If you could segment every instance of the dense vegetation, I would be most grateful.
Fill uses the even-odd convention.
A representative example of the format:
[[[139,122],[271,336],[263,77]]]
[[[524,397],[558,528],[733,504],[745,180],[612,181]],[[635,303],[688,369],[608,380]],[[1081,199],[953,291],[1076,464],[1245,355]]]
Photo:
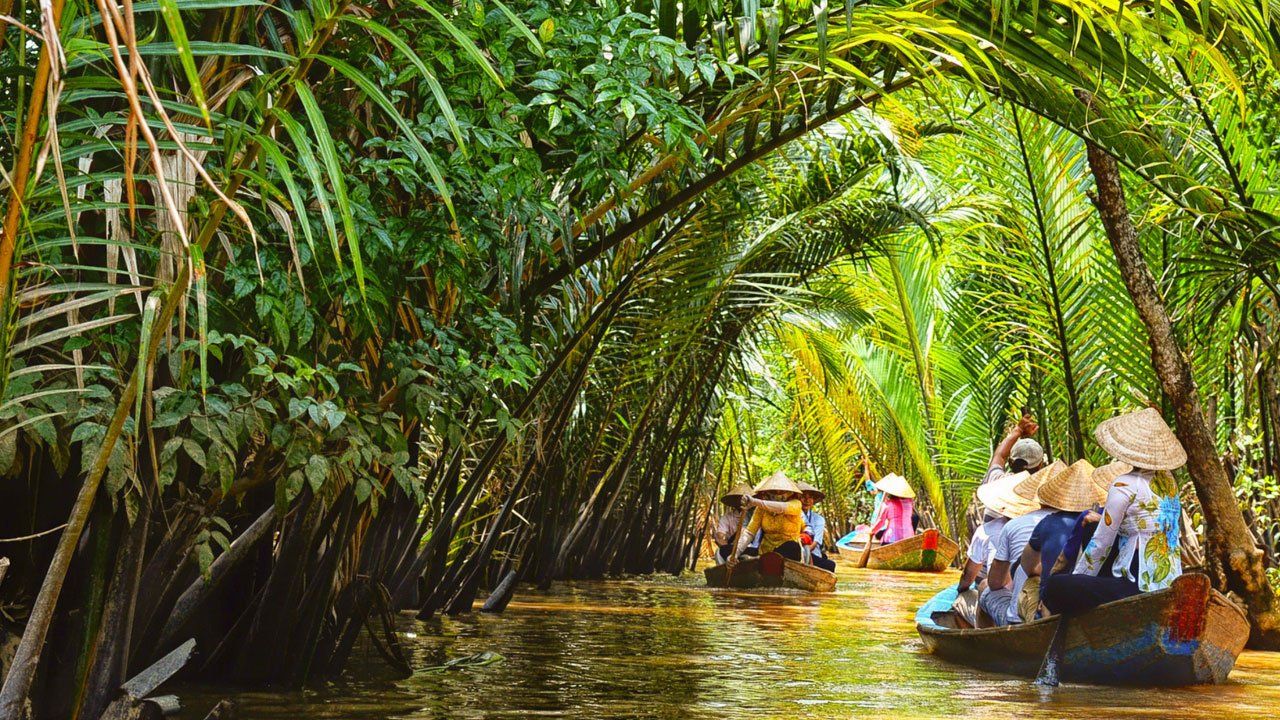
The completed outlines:
[[[1021,404],[1036,409],[1055,455],[1100,457],[1088,434],[1096,421],[1145,401],[1166,407],[1193,454],[1189,483],[1215,579],[1250,604],[1257,641],[1274,643],[1279,626],[1249,525],[1272,558],[1280,541],[1280,412],[1275,335],[1280,301],[1274,105],[1280,29],[1270,8],[1247,3],[875,2],[858,4],[560,1],[361,4],[289,0],[163,0],[133,3],[0,1],[0,151],[5,199],[0,251],[0,492],[0,536],[38,536],[0,545],[13,563],[1,586],[9,638],[0,715],[29,700],[37,716],[97,717],[124,678],[190,636],[204,648],[196,669],[207,679],[301,684],[338,673],[362,628],[398,609],[459,613],[508,575],[534,582],[618,572],[679,571],[695,558],[716,492],[779,465],[828,489],[837,525],[857,514],[863,471],[901,470],[923,483],[934,522],[955,529],[995,437]],[[1161,326],[1124,244],[1128,218],[1182,347]],[[1128,212],[1105,179],[1105,153],[1122,164]],[[1176,375],[1185,355],[1200,395]]]

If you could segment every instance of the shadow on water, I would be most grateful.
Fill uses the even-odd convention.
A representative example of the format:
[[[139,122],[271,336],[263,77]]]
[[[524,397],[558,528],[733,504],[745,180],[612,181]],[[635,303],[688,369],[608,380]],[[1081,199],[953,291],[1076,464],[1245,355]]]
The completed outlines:
[[[416,668],[438,665],[449,659],[486,651],[498,652],[506,659],[494,665],[446,672],[421,672],[402,680],[387,679],[376,655],[356,653],[346,680],[320,689],[286,693],[252,692],[235,695],[244,720],[288,718],[381,719],[533,717],[765,718],[936,717],[1031,718],[1242,718],[1271,716],[1280,705],[1280,654],[1244,653],[1226,686],[1149,690],[1066,685],[1044,695],[1026,680],[983,673],[951,665],[924,654],[911,620],[917,606],[954,577],[844,569],[835,595],[707,590],[696,575],[562,584],[545,593],[523,590],[502,616],[475,615],[422,622],[405,619],[402,628]],[[196,716],[226,691],[211,694],[190,688],[180,690]]]

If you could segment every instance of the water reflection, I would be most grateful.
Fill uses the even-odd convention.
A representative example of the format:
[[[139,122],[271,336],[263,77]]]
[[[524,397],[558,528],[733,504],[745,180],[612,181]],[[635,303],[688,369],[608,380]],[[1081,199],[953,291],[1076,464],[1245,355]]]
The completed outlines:
[[[951,665],[924,654],[911,622],[915,608],[955,575],[931,576],[841,568],[841,581],[834,595],[707,590],[696,576],[563,584],[546,593],[523,590],[503,616],[480,615],[403,623],[416,667],[424,667],[487,650],[503,654],[505,662],[467,670],[419,674],[404,680],[386,679],[377,656],[357,654],[348,679],[319,690],[290,693],[248,693],[237,695],[244,720],[299,718],[378,719],[544,717],[597,718],[885,717],[904,718],[970,717],[1067,718],[1239,718],[1271,715],[1280,703],[1280,654],[1245,653],[1227,686],[1152,691],[1067,685],[1045,696],[1023,679],[991,675]],[[188,688],[183,693],[195,717],[215,699]]]

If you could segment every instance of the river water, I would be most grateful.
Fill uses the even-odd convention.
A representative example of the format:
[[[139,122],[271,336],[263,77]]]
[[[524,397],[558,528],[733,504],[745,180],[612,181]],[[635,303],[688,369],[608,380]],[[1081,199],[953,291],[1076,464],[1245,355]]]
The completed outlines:
[[[1024,679],[983,673],[947,663],[924,654],[912,621],[915,609],[955,576],[868,571],[842,567],[836,594],[819,596],[783,591],[707,590],[698,575],[558,584],[545,594],[522,588],[503,616],[479,614],[421,622],[406,618],[402,628],[416,668],[424,668],[489,650],[503,656],[502,662],[459,670],[419,672],[406,679],[390,679],[373,651],[356,653],[348,678],[319,689],[286,693],[254,692],[234,695],[242,720],[325,718],[350,720],[454,718],[852,718],[1238,718],[1273,717],[1280,709],[1280,653],[1243,653],[1226,686],[1148,690],[1067,685],[1045,693]],[[179,690],[191,708],[184,717],[201,717],[214,698],[189,688]]]

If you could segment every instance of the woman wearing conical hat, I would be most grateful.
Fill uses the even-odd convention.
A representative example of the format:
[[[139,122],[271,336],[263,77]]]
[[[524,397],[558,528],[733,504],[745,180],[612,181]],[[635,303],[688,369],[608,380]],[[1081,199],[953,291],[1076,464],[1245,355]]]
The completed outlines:
[[[872,540],[879,538],[883,546],[915,536],[913,505],[914,492],[905,478],[895,473],[890,473],[875,484],[875,488],[885,493],[885,497],[879,512],[872,522],[869,536]]]
[[[748,499],[752,493],[752,489],[744,483],[740,483],[720,498],[726,509],[720,517],[714,532],[714,539],[718,548],[717,557],[717,562],[722,564],[727,560],[733,549],[743,522]]]
[[[1093,508],[1086,512],[1080,514],[1070,536],[1061,550],[1056,560],[1043,564],[1047,568],[1044,575],[1049,575],[1072,572],[1077,561],[1080,549],[1087,544],[1101,518],[1105,502],[1112,484],[1119,476],[1126,474],[1133,470],[1132,466],[1118,460],[1094,469],[1092,477],[1097,499]]]
[[[734,552],[728,560],[730,567],[736,564],[738,559],[759,530],[761,537],[759,549],[760,554],[775,552],[789,559],[800,561],[802,556],[800,538],[804,525],[801,489],[783,473],[779,470],[755,488],[753,495],[748,500],[749,505],[755,508],[745,532],[741,533]]]
[[[1134,468],[1113,480],[1096,530],[1082,552],[1072,574],[1053,575],[1044,582],[1042,601],[1052,613],[1079,614],[1107,602],[1168,587],[1181,573],[1179,538],[1181,510],[1176,484],[1169,472],[1186,463],[1186,452],[1156,409],[1148,408],[1106,420],[1094,432],[1097,442],[1117,460]],[[1118,550],[1111,561],[1113,547]]]

